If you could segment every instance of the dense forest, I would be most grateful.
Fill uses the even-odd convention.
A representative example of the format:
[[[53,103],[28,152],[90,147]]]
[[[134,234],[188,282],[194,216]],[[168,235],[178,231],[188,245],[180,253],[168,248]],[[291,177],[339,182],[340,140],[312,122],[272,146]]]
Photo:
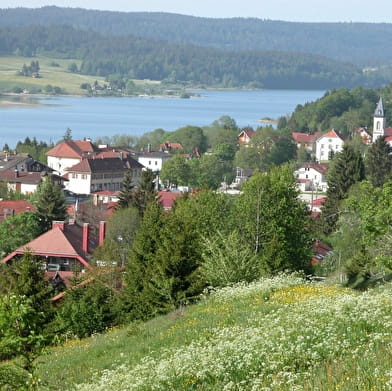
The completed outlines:
[[[379,65],[389,62],[392,58],[392,24],[352,23],[300,23],[265,20],[253,18],[239,18],[221,19],[205,18],[165,13],[127,13],[52,7],[45,7],[38,9],[21,8],[0,10],[0,26],[19,26],[30,25],[32,20],[38,25],[54,25],[65,24],[110,35],[132,35],[171,42],[192,44],[228,50],[270,50],[304,52],[321,55],[343,61],[352,62],[362,66]]]
[[[134,14],[45,7],[37,10],[19,9],[0,10],[0,55],[14,54],[27,56],[44,55],[62,58],[72,58],[82,60],[81,68],[72,70],[84,74],[108,77],[114,75],[123,79],[148,79],[164,81],[168,84],[181,84],[188,86],[267,88],[303,88],[326,89],[342,87],[352,88],[356,86],[379,87],[388,84],[389,67],[363,72],[356,59],[356,64],[334,60],[329,52],[320,53],[311,47],[290,45],[259,46],[250,42],[258,35],[258,41],[275,41],[290,33],[289,24],[242,19],[226,20],[213,20],[166,14]],[[303,31],[306,35],[317,41],[317,46],[324,49],[332,46],[328,33],[328,45],[309,31]],[[339,39],[339,34],[335,32],[337,42],[348,42],[343,52],[351,51],[350,45],[357,44],[355,38]],[[379,55],[372,52],[372,42],[363,47],[369,60]],[[211,36],[211,42],[204,41],[202,35]],[[234,42],[239,39],[245,43],[240,47]],[[389,58],[379,57],[381,63],[387,62]],[[255,25],[265,26],[257,30]],[[255,37],[246,38],[245,33]],[[196,39],[187,39],[188,34]],[[383,44],[383,53],[388,51]],[[169,32],[170,26],[175,27]],[[354,54],[350,61],[355,60]],[[302,42],[306,41],[296,37]]]

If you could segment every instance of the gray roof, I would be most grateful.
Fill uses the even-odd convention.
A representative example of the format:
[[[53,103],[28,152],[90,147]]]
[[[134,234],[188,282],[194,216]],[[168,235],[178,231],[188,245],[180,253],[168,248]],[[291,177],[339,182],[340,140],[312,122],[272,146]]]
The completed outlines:
[[[385,116],[385,112],[382,97],[380,97],[379,101],[375,110],[374,115],[375,117],[384,118]]]

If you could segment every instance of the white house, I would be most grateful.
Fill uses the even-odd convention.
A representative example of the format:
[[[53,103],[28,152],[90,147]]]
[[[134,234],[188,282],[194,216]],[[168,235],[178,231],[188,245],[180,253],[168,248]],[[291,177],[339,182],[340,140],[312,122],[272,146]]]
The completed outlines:
[[[173,156],[173,155],[170,154],[166,152],[154,151],[148,151],[146,152],[142,152],[138,153],[137,158],[138,162],[144,166],[146,168],[150,169],[154,172],[159,171],[161,171],[163,164]]]
[[[333,129],[328,132],[318,137],[315,143],[315,157],[318,162],[326,161],[330,160],[332,155],[339,152],[343,149],[345,138],[344,136],[334,129]]]
[[[122,189],[125,172],[130,171],[133,186],[137,186],[140,183],[143,165],[134,159],[130,157],[123,158],[119,157],[111,157],[109,158],[92,156],[94,157],[84,159],[79,163],[67,169],[68,184],[66,189],[78,194],[90,194],[94,192],[106,190],[111,191],[118,191]]]
[[[328,186],[326,176],[328,169],[328,164],[324,164],[304,163],[298,169],[295,173],[297,180],[298,186],[301,192],[312,191],[316,191],[325,192]]]
[[[67,171],[67,169],[79,163],[82,159],[93,155],[97,153],[98,151],[90,141],[75,141],[71,140],[69,141],[65,141],[58,144],[46,153],[47,157],[47,163],[49,167],[50,167],[61,175],[64,175]]]

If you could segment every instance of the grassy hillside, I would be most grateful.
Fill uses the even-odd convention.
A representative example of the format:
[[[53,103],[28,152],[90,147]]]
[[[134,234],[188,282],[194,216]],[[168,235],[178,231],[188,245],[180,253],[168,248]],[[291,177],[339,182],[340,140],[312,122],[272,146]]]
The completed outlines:
[[[138,390],[253,390],[262,391],[325,390],[390,390],[392,386],[392,373],[390,365],[392,357],[392,287],[388,285],[365,293],[358,293],[333,285],[311,284],[293,276],[280,276],[252,284],[218,291],[198,304],[180,309],[166,316],[156,318],[146,323],[137,323],[80,341],[72,341],[53,349],[41,359],[40,370],[41,379],[49,384],[49,390],[109,391]]]
[[[79,66],[80,60],[64,59],[59,59],[44,57],[32,57],[10,56],[6,57],[2,56],[0,59],[0,91],[11,91],[16,87],[30,89],[28,90],[40,88],[44,90],[45,86],[49,85],[60,87],[66,94],[83,94],[86,92],[79,87],[83,83],[87,83],[92,84],[96,80],[103,84],[103,79],[95,76],[89,76],[72,73],[68,71],[68,67],[71,63],[75,63]],[[41,78],[37,78],[18,76],[16,72],[21,70],[24,64],[29,65],[33,61],[39,61]]]

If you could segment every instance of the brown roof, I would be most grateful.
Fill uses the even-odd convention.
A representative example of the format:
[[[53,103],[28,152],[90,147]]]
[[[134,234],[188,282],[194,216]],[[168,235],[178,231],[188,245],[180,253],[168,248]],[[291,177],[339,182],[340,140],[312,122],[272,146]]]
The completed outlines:
[[[164,191],[160,191],[159,193],[158,191],[159,201],[165,209],[171,209],[174,203],[177,198],[183,195],[182,193],[178,192]]]
[[[311,134],[296,132],[292,132],[292,137],[296,143],[310,143],[314,142],[317,136],[315,135],[317,134]]]
[[[144,166],[134,159],[130,157],[123,159],[116,157],[101,158],[95,157],[93,158],[83,159],[75,165],[67,169],[67,171],[72,172],[94,173],[99,172],[126,171],[127,169],[136,168],[142,169]]]
[[[322,174],[326,174],[328,170],[329,165],[325,163],[315,164],[317,163],[305,163],[301,165],[301,168],[311,168],[317,171]]]
[[[2,200],[4,201],[0,201],[0,221],[2,221],[7,217],[11,216],[12,215],[16,215],[23,212],[36,210],[35,206],[32,205],[29,201],[25,200]]]
[[[45,154],[48,156],[58,157],[65,158],[81,158],[89,154],[96,152],[96,149],[93,144],[89,141],[76,141],[70,140],[72,141],[65,141],[57,145],[51,149]]]
[[[0,171],[0,180],[6,181],[12,183],[17,183],[34,184],[38,185],[42,180],[42,176],[40,172],[18,172],[16,175],[16,171],[7,170],[9,171]]]

